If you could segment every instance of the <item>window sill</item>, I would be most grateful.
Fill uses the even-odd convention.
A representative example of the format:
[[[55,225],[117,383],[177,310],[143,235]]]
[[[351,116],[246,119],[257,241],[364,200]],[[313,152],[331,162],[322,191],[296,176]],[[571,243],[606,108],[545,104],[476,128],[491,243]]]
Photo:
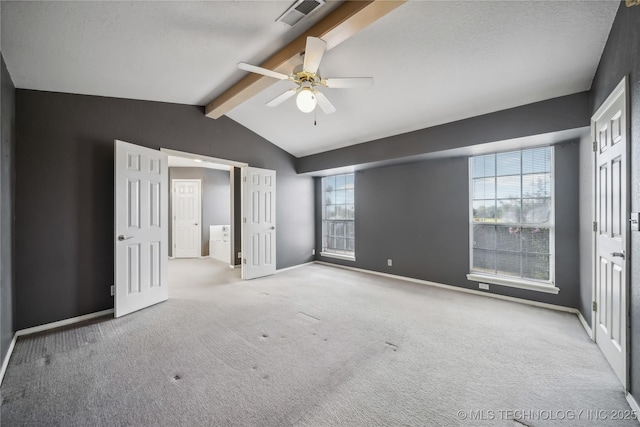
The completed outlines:
[[[330,258],[332,258],[355,262],[356,260],[354,256],[339,254],[327,252],[322,252],[321,251],[320,256]]]
[[[516,288],[542,292],[554,294],[559,294],[560,289],[551,284],[546,284],[539,282],[524,279],[510,278],[486,275],[477,273],[467,274],[467,279],[476,282],[480,282]]]

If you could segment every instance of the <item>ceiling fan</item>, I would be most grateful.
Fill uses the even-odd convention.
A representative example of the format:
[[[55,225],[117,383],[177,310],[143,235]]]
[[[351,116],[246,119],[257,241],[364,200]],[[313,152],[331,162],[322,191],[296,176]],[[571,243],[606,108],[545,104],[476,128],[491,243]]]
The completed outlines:
[[[333,88],[367,88],[373,86],[373,77],[333,78],[322,78],[318,70],[320,62],[326,50],[326,44],[322,39],[315,37],[307,37],[303,64],[295,67],[290,75],[245,63],[239,63],[238,67],[243,70],[282,80],[290,80],[298,85],[286,91],[270,101],[266,105],[270,107],[274,107],[297,94],[296,103],[299,110],[306,113],[313,111],[317,104],[326,115],[335,112],[335,108],[328,99],[319,89],[320,87]]]

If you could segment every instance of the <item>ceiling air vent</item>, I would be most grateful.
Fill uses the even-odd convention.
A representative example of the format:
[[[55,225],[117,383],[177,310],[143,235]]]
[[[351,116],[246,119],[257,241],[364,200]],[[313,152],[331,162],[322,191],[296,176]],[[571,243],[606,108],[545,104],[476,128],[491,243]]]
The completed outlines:
[[[281,22],[290,26],[294,25],[300,21],[306,16],[310,14],[324,4],[326,0],[298,0],[275,21]]]

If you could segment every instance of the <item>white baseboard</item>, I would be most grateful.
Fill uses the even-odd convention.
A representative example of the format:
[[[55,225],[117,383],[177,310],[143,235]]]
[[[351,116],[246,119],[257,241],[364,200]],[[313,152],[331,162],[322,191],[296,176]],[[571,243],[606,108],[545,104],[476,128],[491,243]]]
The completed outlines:
[[[53,329],[74,324],[95,318],[102,317],[114,313],[114,309],[109,309],[98,312],[88,314],[67,319],[20,330],[16,331],[0,369],[0,384],[2,384],[7,367],[18,337],[25,336]]]
[[[625,396],[625,397],[631,408],[634,412],[636,415],[640,413],[640,407],[634,398],[631,394],[627,392]],[[637,420],[640,422],[640,419]]]
[[[11,342],[6,355],[5,356],[0,369],[0,385],[1,385],[4,378],[5,373],[7,369],[9,361],[13,351],[17,339],[17,335],[14,334],[14,336]]]
[[[276,270],[276,273],[280,273],[295,269],[305,266],[310,265],[316,263],[316,261],[312,261],[305,263],[296,265],[289,267],[284,268]],[[327,265],[333,265],[328,263],[327,263]]]
[[[53,329],[81,322],[99,317],[105,316],[114,313],[114,309],[109,309],[101,311],[58,321],[33,327],[20,330],[15,332],[16,337],[28,335]]]
[[[544,308],[575,314],[579,314],[579,310],[575,308],[545,303],[519,298],[490,293],[466,288],[418,279],[409,277],[396,275],[358,268],[319,261],[314,261],[316,263],[328,266],[346,269],[393,279],[415,283],[466,293],[503,300]]]
[[[351,270],[410,282],[415,283],[428,285],[451,290],[504,300],[560,311],[576,314],[581,324],[585,330],[589,338],[593,340],[593,333],[591,328],[579,310],[575,308],[539,302],[535,301],[478,291],[476,290],[449,285],[402,276],[379,272],[347,266],[319,261],[314,261],[319,264]]]
[[[587,322],[580,311],[576,309],[577,313],[577,315],[579,320],[586,332],[590,339],[593,340],[593,332],[590,325]]]

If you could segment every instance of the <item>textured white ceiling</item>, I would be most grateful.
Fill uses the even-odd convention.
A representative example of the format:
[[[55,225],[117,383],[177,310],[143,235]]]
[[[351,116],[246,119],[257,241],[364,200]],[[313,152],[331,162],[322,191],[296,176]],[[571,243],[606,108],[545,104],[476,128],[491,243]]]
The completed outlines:
[[[294,29],[274,21],[291,3],[287,1],[68,1],[18,2],[2,1],[2,52],[15,85],[20,88],[149,100],[196,105],[204,105],[245,73],[237,69],[236,63],[242,60],[261,62],[337,5],[330,3]]]
[[[402,6],[326,54],[320,67],[324,77],[369,76],[376,78],[373,89],[324,90],[338,111],[329,117],[318,111],[316,126],[313,115],[297,111],[293,98],[274,109],[263,104],[291,86],[281,81],[230,112],[229,117],[298,157],[589,89],[595,71],[619,3],[615,1],[470,1],[462,2],[412,1]],[[235,65],[241,61],[258,64],[339,4],[334,1],[292,29],[274,21],[293,1],[125,2],[2,2],[2,51],[15,84],[20,88],[203,105],[245,75]]]

